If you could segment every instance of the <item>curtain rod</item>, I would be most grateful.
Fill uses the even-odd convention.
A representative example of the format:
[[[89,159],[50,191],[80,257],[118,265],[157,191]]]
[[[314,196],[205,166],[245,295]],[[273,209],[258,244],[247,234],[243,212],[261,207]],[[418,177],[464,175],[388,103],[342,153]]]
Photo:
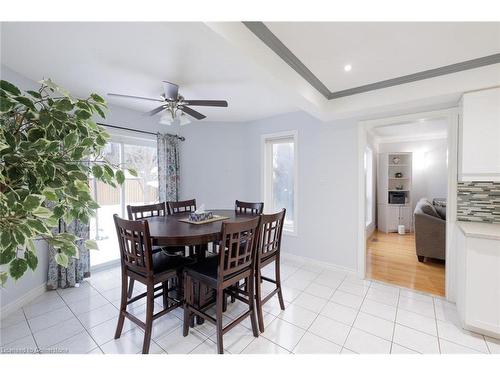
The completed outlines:
[[[132,129],[118,126],[101,123],[97,123],[97,125],[118,129],[130,131],[135,132],[152,135],[157,135],[157,133],[150,132],[141,130]],[[175,134],[165,133],[168,135],[175,137],[181,141],[185,141],[185,137]]]

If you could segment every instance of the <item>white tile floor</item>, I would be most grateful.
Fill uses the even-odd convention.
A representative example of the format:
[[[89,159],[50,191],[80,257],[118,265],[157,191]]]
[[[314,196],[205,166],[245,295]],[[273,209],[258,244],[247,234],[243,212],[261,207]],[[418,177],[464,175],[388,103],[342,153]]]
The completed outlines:
[[[226,353],[265,353],[269,354],[334,353],[350,354],[355,353],[407,354],[412,353],[500,353],[500,340],[461,330],[455,306],[439,298],[384,284],[362,280],[345,271],[300,264],[283,260],[285,311],[281,311],[276,297],[264,305],[266,331],[258,338],[253,338],[249,318],[223,337]],[[130,321],[126,321],[121,338],[113,340],[117,319],[120,294],[119,268],[113,268],[95,274],[77,288],[47,292],[20,310],[1,320],[0,344],[2,353],[26,352],[31,353],[140,353],[142,347],[143,331]],[[187,338],[182,336],[182,309],[177,309],[154,322],[150,353],[216,353],[215,327],[208,322],[191,330]],[[237,316],[245,307],[238,302],[229,305],[225,318]],[[145,312],[144,300],[130,306],[137,316],[144,318]],[[135,292],[140,293],[145,289],[136,283]],[[273,273],[272,269],[265,269],[266,274]],[[264,283],[264,289],[270,288]]]

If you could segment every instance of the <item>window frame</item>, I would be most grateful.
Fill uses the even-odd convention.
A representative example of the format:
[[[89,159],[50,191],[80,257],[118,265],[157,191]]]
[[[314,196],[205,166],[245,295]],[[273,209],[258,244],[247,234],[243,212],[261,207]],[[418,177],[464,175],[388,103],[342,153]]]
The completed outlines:
[[[298,193],[298,182],[299,178],[298,163],[299,148],[298,143],[298,130],[293,130],[261,135],[261,198],[264,203],[264,208],[265,210],[270,207],[270,199],[272,178],[270,178],[271,169],[272,151],[270,153],[269,146],[283,140],[284,141],[291,140],[294,145],[294,166],[293,201],[294,205],[293,226],[292,230],[288,227],[284,226],[283,233],[290,236],[298,236],[298,214],[299,210]]]
[[[118,144],[120,152],[120,163],[123,162],[125,148],[125,144],[135,146],[142,146],[151,147],[157,150],[157,139],[154,135],[135,133],[132,135],[131,131],[116,129],[105,129],[110,136],[109,142]],[[119,187],[120,199],[120,217],[128,219],[126,207],[125,183]],[[120,257],[100,264],[91,265],[91,270],[97,270],[105,268],[115,264],[120,261]],[[99,225],[98,220],[98,216],[96,213],[96,234],[98,231]],[[97,194],[96,186],[94,185],[94,190]],[[94,194],[93,199],[98,198]],[[94,179],[94,184],[98,182]]]

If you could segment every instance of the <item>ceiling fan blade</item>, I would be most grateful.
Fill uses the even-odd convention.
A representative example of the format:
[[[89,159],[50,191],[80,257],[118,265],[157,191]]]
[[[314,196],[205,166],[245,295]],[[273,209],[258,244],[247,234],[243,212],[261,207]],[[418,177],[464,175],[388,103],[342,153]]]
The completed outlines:
[[[206,118],[206,116],[190,108],[183,105],[179,105],[178,108],[179,109],[183,112],[199,120]]]
[[[164,105],[160,106],[154,109],[153,110],[146,113],[147,115],[152,116],[164,110],[166,107],[167,106]]]
[[[177,100],[178,96],[178,94],[179,86],[173,83],[171,83],[167,81],[162,81],[164,90],[164,97],[167,99],[173,100]]]
[[[162,102],[165,100],[159,99],[150,98],[144,97],[136,96],[120,94],[110,93],[106,94],[109,96],[121,97],[126,98],[139,99],[153,101],[158,102]]]
[[[228,105],[227,101],[223,100],[185,100],[183,101],[186,105],[195,106],[204,106],[223,107],[228,107]]]

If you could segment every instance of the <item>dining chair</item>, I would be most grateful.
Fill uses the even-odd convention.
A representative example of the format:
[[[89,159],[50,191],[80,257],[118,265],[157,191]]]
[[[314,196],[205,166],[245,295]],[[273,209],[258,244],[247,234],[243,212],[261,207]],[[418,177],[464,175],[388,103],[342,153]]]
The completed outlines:
[[[236,212],[243,213],[247,213],[259,215],[263,213],[264,203],[262,202],[255,202],[257,203],[249,202],[245,202],[237,200],[235,202],[235,208]]]
[[[192,316],[196,316],[206,320],[216,325],[218,354],[223,354],[223,335],[245,319],[250,316],[251,323],[254,337],[258,337],[258,329],[256,319],[254,291],[253,286],[255,267],[256,244],[258,235],[260,216],[243,222],[224,222],[222,226],[221,239],[218,244],[219,249],[218,256],[210,257],[203,261],[186,267],[184,271],[184,316],[183,335],[188,336]],[[226,292],[234,293],[236,298],[248,305],[248,310],[225,326],[223,326],[223,306]],[[210,301],[199,307],[195,298],[196,294],[195,285],[199,288],[201,285],[206,286],[215,291],[215,298],[216,314],[214,318],[205,311],[213,306],[214,302]],[[249,280],[248,291],[239,290],[229,291],[239,280]]]
[[[127,208],[128,216],[129,220],[136,220],[145,218],[149,217],[162,216],[167,216],[166,202],[160,202],[160,203],[145,205],[134,206],[128,205]]]
[[[127,205],[128,219],[131,220],[138,220],[153,217],[166,216],[168,211],[167,210],[165,201],[160,203],[144,205],[135,206]],[[160,251],[166,251],[167,253],[174,254],[180,253],[185,254],[185,246],[171,246],[167,247],[157,246],[153,246],[152,249],[153,253]],[[134,280],[130,278],[128,292],[128,298],[132,297],[134,286]]]
[[[174,309],[182,305],[182,291],[177,287],[169,288],[169,284],[182,286],[182,283],[169,283],[170,280],[182,279],[182,267],[190,260],[180,256],[170,256],[160,251],[153,254],[148,221],[133,221],[122,219],[113,214],[121,256],[121,264],[122,286],[119,316],[114,338],[118,339],[121,335],[125,318],[129,319],[145,331],[142,352],[146,355],[149,351],[153,321]],[[146,317],[144,322],[127,310],[128,305],[137,301],[146,297]],[[127,290],[128,278],[143,283],[146,287],[146,292],[129,299]],[[154,299],[163,296],[164,309],[154,314]],[[176,297],[171,295],[176,291]],[[162,285],[155,287],[158,283]]]
[[[190,200],[180,201],[175,202],[173,201],[167,202],[168,215],[169,214],[170,215],[178,213],[183,213],[192,212],[196,211],[196,202],[195,198]]]
[[[281,310],[285,310],[281,284],[280,267],[280,253],[282,236],[284,221],[286,213],[286,209],[281,210],[283,211],[273,214],[267,214],[261,216],[259,232],[259,238],[256,248],[255,294],[256,302],[256,307],[260,332],[264,332],[263,310],[262,306],[277,293]],[[262,268],[274,262],[275,270],[275,279],[268,277],[262,275]],[[263,297],[261,285],[263,280],[277,285],[269,294]]]

